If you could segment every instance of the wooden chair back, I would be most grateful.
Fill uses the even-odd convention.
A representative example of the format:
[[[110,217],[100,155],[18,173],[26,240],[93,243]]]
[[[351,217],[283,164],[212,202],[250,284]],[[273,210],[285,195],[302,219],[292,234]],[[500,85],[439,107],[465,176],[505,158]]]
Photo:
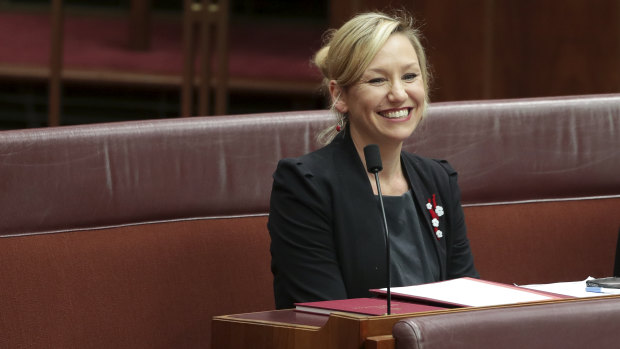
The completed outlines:
[[[196,115],[225,115],[227,108],[228,58],[228,41],[229,7],[228,0],[184,0],[183,36],[184,56],[183,77],[181,99],[181,115],[186,117]],[[194,113],[194,89],[198,84],[198,108]],[[215,103],[212,114],[210,104],[213,85],[215,87],[214,96]],[[199,73],[195,74],[196,58],[198,58]],[[211,71],[215,69],[215,74]]]

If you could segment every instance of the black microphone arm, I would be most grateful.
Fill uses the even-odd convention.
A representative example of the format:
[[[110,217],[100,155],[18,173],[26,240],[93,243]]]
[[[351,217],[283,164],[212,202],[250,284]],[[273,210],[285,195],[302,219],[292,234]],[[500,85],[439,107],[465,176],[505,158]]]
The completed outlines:
[[[387,314],[391,316],[391,279],[390,244],[388,228],[380,185],[379,175],[378,174],[382,169],[382,165],[380,153],[378,145],[374,144],[370,144],[364,147],[364,151],[366,165],[368,172],[373,173],[375,177],[377,189],[384,226],[386,249],[387,282]]]

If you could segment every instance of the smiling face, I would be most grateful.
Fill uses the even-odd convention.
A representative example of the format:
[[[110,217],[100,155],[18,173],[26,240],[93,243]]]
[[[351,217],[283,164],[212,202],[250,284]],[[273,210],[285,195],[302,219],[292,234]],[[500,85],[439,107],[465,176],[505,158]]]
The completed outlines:
[[[405,35],[396,33],[391,35],[364,72],[359,82],[343,90],[333,84],[329,88],[336,99],[335,108],[342,113],[348,113],[349,117],[351,135],[357,145],[362,146],[373,143],[378,144],[400,144],[414,131],[421,119],[424,111],[425,95],[425,88],[417,55],[410,41]]]

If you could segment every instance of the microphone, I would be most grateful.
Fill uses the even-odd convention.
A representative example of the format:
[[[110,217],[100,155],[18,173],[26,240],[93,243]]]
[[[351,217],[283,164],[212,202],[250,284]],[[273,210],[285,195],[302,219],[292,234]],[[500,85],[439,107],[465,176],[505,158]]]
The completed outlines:
[[[368,144],[364,149],[364,155],[368,172],[373,173],[375,177],[377,189],[384,226],[386,247],[387,285],[387,315],[391,315],[391,289],[390,244],[387,222],[380,185],[378,173],[382,170],[382,165],[380,153],[378,145],[374,144]]]

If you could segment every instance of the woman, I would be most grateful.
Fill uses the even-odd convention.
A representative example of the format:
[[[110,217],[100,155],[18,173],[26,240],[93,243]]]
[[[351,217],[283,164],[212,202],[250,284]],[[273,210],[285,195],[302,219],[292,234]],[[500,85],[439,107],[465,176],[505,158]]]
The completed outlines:
[[[327,43],[315,56],[315,64],[321,69],[332,100],[332,108],[338,117],[337,124],[324,131],[321,136],[329,145],[298,158],[281,160],[274,174],[269,222],[276,308],[290,308],[296,302],[365,297],[369,296],[369,289],[386,287],[386,272],[385,243],[381,216],[376,199],[377,191],[374,176],[367,172],[363,150],[367,144],[379,145],[383,166],[380,178],[390,234],[392,263],[391,270],[392,287],[431,282],[465,276],[477,277],[466,233],[456,173],[447,162],[427,159],[402,151],[403,142],[411,135],[425,114],[429,78],[423,49],[410,20],[377,13],[357,15],[332,34]]]

